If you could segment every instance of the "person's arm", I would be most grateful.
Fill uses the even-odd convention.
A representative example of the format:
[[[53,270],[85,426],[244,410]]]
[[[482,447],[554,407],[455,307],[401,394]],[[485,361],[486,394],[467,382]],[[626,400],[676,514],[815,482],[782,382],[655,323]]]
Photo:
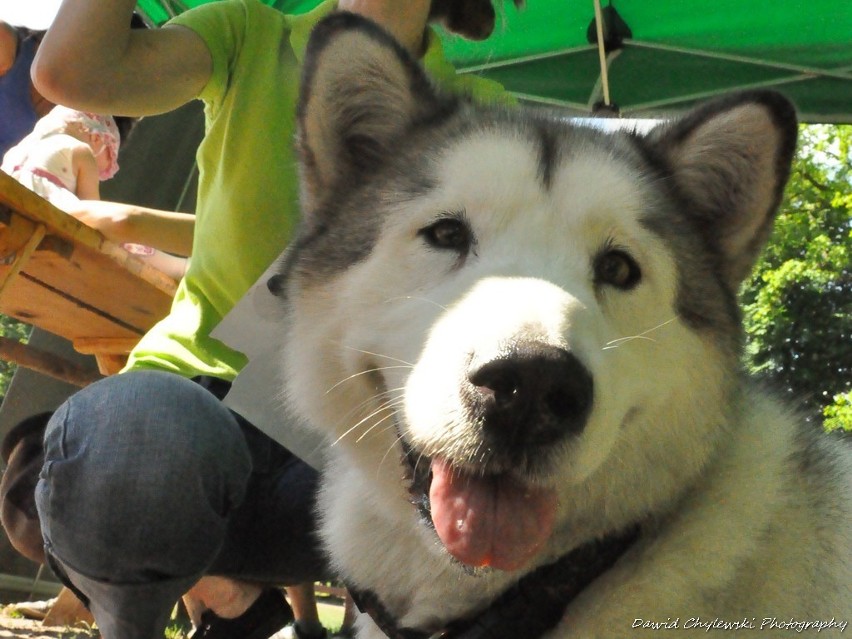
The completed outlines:
[[[6,74],[12,67],[16,58],[17,50],[17,36],[14,29],[5,22],[0,21],[0,77]]]
[[[98,230],[115,243],[137,243],[182,256],[191,256],[195,216],[187,213],[165,211],[116,202],[89,200],[81,200],[77,209],[66,209],[67,212],[85,224]]]
[[[196,97],[208,80],[212,71],[212,58],[202,39],[191,30],[177,26],[168,26],[158,29],[130,29],[130,21],[136,0],[64,0],[54,21],[41,43],[32,68],[32,78],[37,90],[48,99],[80,110],[121,115],[139,116],[165,112],[178,107]]]
[[[76,191],[75,195],[82,200],[100,200],[100,182],[97,162],[90,147],[83,142],[73,148],[72,153],[72,169],[75,175],[76,181]]]

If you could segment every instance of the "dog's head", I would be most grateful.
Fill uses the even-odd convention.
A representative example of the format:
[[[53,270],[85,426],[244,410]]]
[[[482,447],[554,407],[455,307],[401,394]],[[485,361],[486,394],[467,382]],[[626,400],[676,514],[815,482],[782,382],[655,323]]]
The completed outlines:
[[[527,111],[484,107],[436,91],[413,60],[376,26],[350,15],[336,15],[318,26],[309,46],[300,107],[298,144],[302,163],[304,221],[282,276],[290,315],[284,371],[291,401],[308,420],[328,433],[340,458],[359,466],[376,487],[372,498],[393,510],[400,504],[400,460],[416,507],[406,511],[432,525],[449,553],[464,564],[513,570],[527,565],[556,535],[598,535],[588,522],[615,527],[634,520],[683,489],[712,453],[737,384],[741,331],[735,295],[767,236],[787,176],[795,142],[795,116],[787,100],[768,92],[744,93],[709,104],[646,135],[605,132]]]

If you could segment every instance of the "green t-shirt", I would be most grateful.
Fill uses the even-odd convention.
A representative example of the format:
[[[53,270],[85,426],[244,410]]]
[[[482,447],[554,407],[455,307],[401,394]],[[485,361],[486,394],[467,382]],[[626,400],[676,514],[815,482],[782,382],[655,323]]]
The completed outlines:
[[[298,181],[293,143],[301,60],[312,26],[336,7],[336,0],[328,0],[309,13],[290,17],[255,0],[222,0],[190,10],[170,22],[193,30],[205,41],[213,60],[212,76],[199,97],[205,104],[206,134],[198,149],[199,182],[192,258],[186,275],[179,285],[170,314],[151,329],[132,352],[125,370],[152,369],[167,370],[189,377],[202,374],[232,380],[246,362],[246,357],[209,336],[213,329],[285,247],[291,237],[298,215]],[[423,63],[440,84],[488,99],[503,96],[500,85],[479,79],[457,76],[442,55],[439,38],[433,36]]]

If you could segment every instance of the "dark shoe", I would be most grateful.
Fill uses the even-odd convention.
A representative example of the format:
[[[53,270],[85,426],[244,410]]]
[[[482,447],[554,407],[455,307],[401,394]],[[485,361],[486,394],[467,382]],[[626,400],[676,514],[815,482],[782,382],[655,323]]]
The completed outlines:
[[[283,592],[277,589],[271,588],[263,591],[256,601],[241,616],[231,619],[225,619],[208,610],[202,614],[200,625],[192,635],[192,639],[267,639],[294,619],[293,612],[285,598]]]

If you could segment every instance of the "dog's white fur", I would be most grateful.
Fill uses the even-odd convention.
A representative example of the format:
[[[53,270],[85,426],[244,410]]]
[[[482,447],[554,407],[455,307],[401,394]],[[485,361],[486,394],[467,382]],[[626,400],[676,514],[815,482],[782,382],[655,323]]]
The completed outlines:
[[[841,623],[852,619],[852,471],[844,442],[828,442],[744,376],[738,369],[738,323],[722,298],[744,278],[765,235],[789,161],[784,128],[763,98],[744,98],[707,111],[681,136],[656,131],[647,144],[664,159],[681,200],[660,185],[659,174],[598,134],[576,133],[562,122],[555,129],[573,137],[543,182],[541,149],[524,134],[523,115],[479,124],[480,111],[466,104],[447,119],[474,122],[449,134],[447,120],[412,132],[408,125],[426,109],[416,91],[419,70],[377,30],[356,20],[331,20],[310,48],[299,137],[304,160],[306,223],[285,275],[288,310],[285,377],[291,403],[332,442],[321,498],[322,534],[335,566],[351,584],[374,591],[401,626],[436,631],[450,620],[480,611],[522,575],[599,536],[640,522],[641,538],[618,562],[583,591],[548,637],[628,637],[640,622],[676,624],[665,636],[691,635],[699,622],[767,624],[766,619]],[[426,459],[440,457],[471,471],[487,444],[460,392],[468,371],[504,355],[515,343],[528,341],[554,346],[574,354],[594,379],[593,404],[580,433],[562,438],[553,456],[529,472],[488,461],[532,486],[553,488],[558,495],[555,527],[542,547],[518,571],[466,567],[451,555],[409,502],[399,437]],[[447,212],[461,212],[476,240],[466,256],[425,246],[421,231]],[[595,281],[593,258],[607,245],[625,250],[641,267],[641,282],[627,291]],[[719,208],[706,248],[680,208],[708,203],[727,185],[736,195]],[[346,157],[354,128],[380,146]],[[705,304],[724,319],[695,320],[683,309]],[[364,616],[357,636],[375,639],[384,635]],[[368,246],[352,257],[339,245],[359,236]],[[424,173],[425,188],[412,188],[410,174]],[[707,286],[704,292],[689,290],[689,276]],[[764,628],[764,636],[787,636],[777,628]],[[350,109],[372,117],[346,119]]]

